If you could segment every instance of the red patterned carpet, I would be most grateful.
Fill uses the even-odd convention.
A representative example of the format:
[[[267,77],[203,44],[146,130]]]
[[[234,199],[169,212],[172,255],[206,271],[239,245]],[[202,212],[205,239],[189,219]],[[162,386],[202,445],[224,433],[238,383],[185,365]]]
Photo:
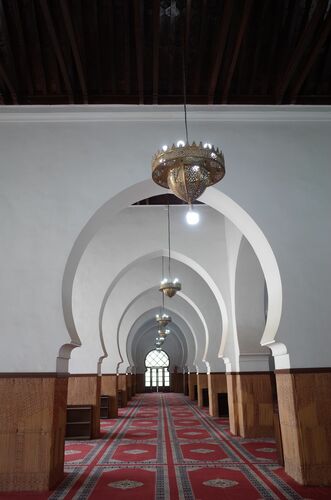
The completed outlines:
[[[66,446],[66,478],[57,490],[46,495],[37,493],[1,494],[1,498],[59,499],[92,500],[109,498],[119,500],[142,498],[146,500],[171,500],[176,499],[195,500],[220,499],[327,499],[331,499],[331,488],[302,487],[289,478],[276,462],[275,446],[272,439],[244,439],[230,436],[227,419],[209,418],[205,409],[201,409],[180,394],[147,394],[135,397],[126,409],[121,409],[119,419],[102,421],[102,439],[91,441],[67,441]]]

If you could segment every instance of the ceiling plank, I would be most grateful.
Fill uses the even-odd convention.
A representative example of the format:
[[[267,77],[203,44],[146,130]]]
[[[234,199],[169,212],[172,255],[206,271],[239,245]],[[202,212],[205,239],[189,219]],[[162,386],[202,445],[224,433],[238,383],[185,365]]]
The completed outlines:
[[[53,22],[49,9],[47,1],[39,0],[40,7],[43,13],[46,24],[52,43],[53,47],[60,69],[68,96],[68,100],[70,104],[74,103],[73,93],[68,72],[65,63],[64,59],[58,39]]]
[[[13,104],[18,104],[17,96],[16,91],[5,69],[0,60],[0,76],[1,78],[4,82],[9,91]]]
[[[264,2],[261,10],[260,17],[256,30],[257,34],[256,43],[253,59],[253,63],[251,60],[250,69],[251,67],[250,74],[250,80],[248,90],[248,94],[250,95],[254,93],[254,89],[256,84],[256,76],[258,65],[260,59],[260,55],[263,43],[262,42],[265,28],[266,24],[265,22],[267,13],[271,6],[268,0],[264,0]]]
[[[236,65],[241,45],[251,10],[252,0],[246,0],[244,5],[244,9],[242,15],[239,28],[237,35],[230,65],[226,73],[226,77],[223,88],[221,96],[221,103],[226,103],[228,100],[228,95]]]
[[[22,76],[26,78],[27,88],[29,95],[33,95],[34,90],[33,87],[32,78],[26,48],[26,41],[24,35],[22,24],[21,16],[17,0],[11,0],[8,6],[15,25],[15,29],[18,41],[19,51],[18,57],[20,64]]]
[[[15,64],[16,59],[13,52],[8,27],[7,18],[6,14],[2,0],[0,0],[0,18],[1,22],[0,26],[1,28],[2,40],[0,40],[5,45],[1,47],[4,48],[4,46],[8,57],[8,65],[7,72],[2,64],[3,71],[5,71],[7,81],[16,89],[15,92],[16,100],[17,98],[17,84],[18,82],[16,69]],[[9,69],[9,74],[7,73]],[[6,83],[6,84],[8,88],[8,84]]]
[[[177,9],[176,0],[170,0],[170,33],[169,38],[170,42],[170,46],[168,50],[168,58],[169,62],[168,73],[168,93],[173,95],[174,83],[174,61],[176,53],[176,38],[175,34],[176,30],[176,21],[178,18],[180,23],[180,19],[178,16]]]
[[[199,42],[198,55],[198,60],[196,64],[196,69],[193,88],[193,94],[198,94],[200,89],[201,71],[202,62],[205,51],[206,42],[207,34],[207,0],[203,0],[203,3],[201,17],[201,22]]]
[[[222,18],[220,28],[218,32],[217,40],[215,44],[217,49],[216,57],[212,65],[212,73],[210,78],[210,82],[208,92],[208,104],[213,104],[215,96],[215,91],[217,84],[221,67],[230,24],[233,8],[234,2],[231,0],[226,0]]]
[[[287,88],[294,73],[302,59],[316,29],[318,23],[323,17],[329,0],[321,0],[316,3],[316,7],[310,20],[301,34],[300,38],[288,61],[286,68],[282,75],[279,78],[275,90],[275,100],[276,104],[280,104],[282,101]]]
[[[144,71],[143,48],[144,43],[143,40],[143,30],[142,26],[143,22],[143,10],[144,2],[141,2],[141,0],[134,0],[134,14],[135,36],[136,54],[137,74],[138,82],[139,104],[144,104]]]
[[[159,55],[160,33],[160,0],[153,0],[153,17],[152,15],[153,22],[153,104],[158,104],[159,79]]]
[[[290,95],[290,102],[295,103],[298,95],[302,86],[318,56],[331,31],[331,11],[330,9],[323,25],[322,30],[318,34],[317,40],[305,62],[301,70],[294,81],[292,89]]]
[[[75,63],[80,84],[83,96],[83,100],[84,104],[88,104],[88,92],[86,83],[86,79],[83,68],[80,54],[74,31],[72,23],[71,15],[69,10],[68,5],[66,0],[60,0],[60,4],[65,26],[70,43]]]

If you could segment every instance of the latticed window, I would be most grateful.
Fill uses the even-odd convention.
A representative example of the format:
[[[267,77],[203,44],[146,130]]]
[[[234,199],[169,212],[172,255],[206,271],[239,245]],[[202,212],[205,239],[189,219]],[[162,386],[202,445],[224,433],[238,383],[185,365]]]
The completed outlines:
[[[160,350],[153,350],[148,353],[145,359],[146,372],[145,373],[145,386],[158,388],[159,387],[170,387],[170,375],[168,370],[169,362],[169,357],[164,351]]]

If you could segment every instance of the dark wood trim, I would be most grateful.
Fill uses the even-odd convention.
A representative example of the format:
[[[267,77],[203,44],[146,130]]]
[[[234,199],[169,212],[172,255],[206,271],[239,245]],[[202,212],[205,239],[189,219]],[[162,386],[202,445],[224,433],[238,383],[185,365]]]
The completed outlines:
[[[211,372],[209,373],[207,374],[209,375],[226,375],[226,372]]]
[[[275,370],[275,375],[282,374],[295,374],[316,373],[326,373],[331,372],[331,367],[319,367],[317,368],[303,368],[283,369]]]
[[[0,378],[68,378],[69,374],[68,373],[46,372],[0,372]]]
[[[95,377],[102,376],[96,373],[85,373],[83,374],[69,374],[69,377]]]
[[[117,374],[115,373],[102,373],[101,376],[117,376]]]
[[[271,371],[247,371],[235,372],[231,371],[233,372],[228,372],[225,374],[236,375],[257,375],[268,374],[272,374],[275,372]]]

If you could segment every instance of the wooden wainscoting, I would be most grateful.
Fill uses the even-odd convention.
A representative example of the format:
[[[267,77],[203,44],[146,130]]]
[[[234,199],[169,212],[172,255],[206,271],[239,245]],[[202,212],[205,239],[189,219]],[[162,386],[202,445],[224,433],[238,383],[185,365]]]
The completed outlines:
[[[331,485],[331,368],[319,369],[313,369],[280,370],[276,371],[276,378],[278,398],[280,423],[282,436],[285,470],[290,476],[302,485]]]
[[[78,374],[74,375],[70,375],[68,385],[68,394],[67,405],[92,405],[92,438],[95,439],[100,437],[100,407],[101,385],[101,376],[93,374]]]
[[[64,439],[65,433],[68,377],[59,378],[54,374],[40,374],[20,374],[0,376],[0,491],[41,491],[53,488],[64,478]]]

